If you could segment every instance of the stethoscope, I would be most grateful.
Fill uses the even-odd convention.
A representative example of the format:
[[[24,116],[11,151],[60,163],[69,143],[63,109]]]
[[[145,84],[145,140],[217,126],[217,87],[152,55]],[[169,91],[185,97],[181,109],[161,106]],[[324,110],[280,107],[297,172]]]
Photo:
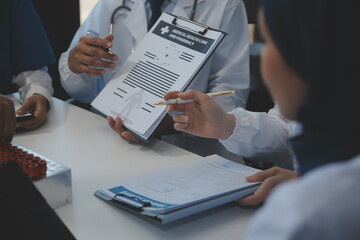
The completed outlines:
[[[109,33],[112,34],[113,32],[113,27],[115,23],[116,17],[117,12],[122,9],[126,10],[126,11],[130,12],[133,10],[128,6],[126,5],[126,1],[124,0],[123,0],[122,5],[121,5],[114,10],[111,16],[110,21],[110,26]],[[194,21],[194,19],[196,12],[197,4],[198,0],[194,0],[194,1],[191,13],[190,20]]]

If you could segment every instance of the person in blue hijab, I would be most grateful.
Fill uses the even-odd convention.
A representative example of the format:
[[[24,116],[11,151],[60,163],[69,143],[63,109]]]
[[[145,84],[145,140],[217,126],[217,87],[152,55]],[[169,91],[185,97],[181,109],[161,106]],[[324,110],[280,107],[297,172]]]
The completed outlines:
[[[360,17],[354,9],[360,6],[360,2],[350,0],[342,2],[328,0],[306,1],[263,0],[264,22],[269,37],[266,46],[272,46],[271,50],[274,56],[268,53],[269,48],[265,47],[262,56],[262,71],[267,84],[284,117],[298,121],[301,127],[299,134],[291,139],[291,144],[298,162],[298,174],[304,175],[330,163],[346,161],[360,154],[360,63],[359,59],[360,51],[358,44],[360,40]],[[169,93],[165,98],[180,97],[184,99],[194,99],[197,104],[190,104],[169,106],[168,111],[185,112],[174,117],[175,129],[196,134],[207,132],[207,136],[226,139],[233,133],[237,121],[234,115],[225,113],[206,96],[193,91],[186,93]],[[247,181],[263,181],[262,185],[255,193],[241,200],[242,204],[257,204],[265,200],[271,189],[279,183],[296,176],[295,173],[277,168],[273,168],[249,177]],[[281,69],[276,63],[281,63]]]
[[[360,17],[358,13],[360,2],[352,0],[262,0],[262,9],[260,13],[260,27],[265,43],[261,57],[262,61],[261,65],[264,81],[278,105],[283,116],[289,119],[298,121],[301,127],[299,134],[290,140],[299,164],[299,178],[280,185],[271,194],[253,219],[245,239],[287,240],[328,239],[360,239],[360,209],[359,205],[360,193],[360,90]],[[176,111],[185,112],[174,117],[176,129],[200,134],[211,130],[210,134],[224,140],[231,135],[236,123],[234,115],[224,113],[208,96],[194,91],[189,91],[184,93],[172,92],[164,96],[166,100],[177,96],[183,99],[193,99],[194,103],[172,105],[168,107],[168,112]],[[250,181],[263,181],[260,188],[253,194],[241,200],[251,204],[264,199],[273,187],[279,183],[294,177],[288,170],[273,168],[259,173],[246,179]]]
[[[360,40],[360,17],[358,13],[360,2],[351,0],[338,1],[334,0],[262,0],[262,10],[260,14],[261,29],[266,43],[262,54],[264,79],[273,96],[277,101],[285,117],[299,121],[302,127],[300,134],[290,140],[298,160],[300,178],[276,188],[267,200],[264,207],[257,212],[245,239],[264,239],[268,240],[309,239],[360,239],[360,210],[359,206],[360,192],[360,81],[360,48],[358,44]]]
[[[46,121],[47,112],[50,106],[51,98],[53,91],[51,78],[47,72],[47,66],[55,62],[53,53],[39,17],[34,8],[30,0],[0,0],[0,50],[1,54],[0,61],[0,94],[10,94],[14,90],[12,85],[16,85],[21,96],[23,103],[22,107],[17,110],[17,114],[21,115],[27,111],[31,110],[36,118],[18,123],[17,126],[26,129],[33,129],[38,127]]]
[[[317,167],[330,162],[344,161],[353,157],[360,153],[360,50],[358,46],[360,39],[360,18],[356,10],[360,5],[358,1],[331,1],[327,0],[307,1],[263,0],[263,7],[268,29],[284,60],[296,73],[306,85],[308,89],[306,97],[299,110],[296,119],[302,124],[303,130],[299,136],[291,139],[291,143],[300,166],[300,174],[304,174]]]

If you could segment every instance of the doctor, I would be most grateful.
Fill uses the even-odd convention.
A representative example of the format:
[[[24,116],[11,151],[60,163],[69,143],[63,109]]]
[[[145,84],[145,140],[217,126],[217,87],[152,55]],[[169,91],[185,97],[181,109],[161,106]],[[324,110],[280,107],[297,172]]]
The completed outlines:
[[[242,1],[234,0],[219,1],[215,0],[167,0],[163,1],[147,0],[100,0],[85,21],[78,30],[67,52],[63,53],[60,59],[59,68],[61,75],[61,83],[70,96],[84,103],[89,103],[99,94],[98,82],[100,78],[104,79],[105,84],[109,82],[127,58],[148,32],[152,22],[156,21],[162,11],[189,18],[193,15],[195,21],[229,33],[224,40],[189,88],[204,92],[213,92],[234,89],[236,92],[235,96],[219,99],[220,103],[227,111],[239,106],[244,107],[247,100],[249,84],[249,47],[246,12]],[[110,18],[116,8],[123,4],[130,9],[121,9],[115,14],[114,21],[113,34],[109,34]],[[112,56],[101,48],[111,48],[115,56]],[[86,36],[89,32],[96,37]],[[195,14],[191,14],[194,10],[195,3]],[[104,61],[97,58],[108,59]]]
[[[117,0],[100,0],[91,12],[87,19],[79,28],[67,52],[63,53],[59,62],[59,67],[62,85],[69,95],[80,102],[89,103],[93,100],[101,90],[100,82],[108,83],[126,60],[133,50],[137,46],[160,15],[161,11],[193,19],[198,22],[228,33],[224,40],[188,88],[197,90],[201,92],[214,92],[234,89],[237,93],[231,97],[222,98],[218,101],[225,110],[231,110],[237,107],[245,107],[248,95],[249,83],[249,44],[246,12],[243,2],[238,0],[227,0],[223,1],[213,0],[129,0],[125,1]],[[123,129],[121,119],[109,119],[110,126],[122,137],[129,140],[138,141],[133,135]],[[165,140],[186,148],[182,137],[173,134]],[[122,4],[128,7],[122,9],[116,13],[114,19],[113,34],[109,34],[109,29],[112,13]],[[113,56],[103,49],[110,48],[115,55]],[[192,146],[194,150],[200,147]],[[93,36],[86,36],[89,32]],[[107,61],[102,60],[98,58],[106,59]]]
[[[287,121],[280,116],[276,108],[269,113],[251,113],[244,109],[248,95],[249,81],[249,46],[246,13],[242,1],[236,0],[198,0],[195,6],[193,0],[166,0],[160,1],[138,0],[129,0],[124,2],[129,9],[123,9],[116,13],[113,34],[109,34],[111,16],[116,8],[123,4],[121,0],[100,0],[85,21],[78,30],[67,52],[63,53],[59,62],[59,69],[63,86],[70,96],[84,103],[90,103],[97,95],[101,89],[97,83],[104,79],[105,84],[109,82],[120,67],[146,34],[151,24],[154,20],[152,10],[156,10],[154,3],[160,3],[162,11],[190,18],[194,15],[194,20],[229,33],[189,88],[204,92],[213,92],[233,89],[237,92],[234,97],[219,98],[218,102],[227,112],[236,108],[241,118],[242,147],[237,149],[236,154],[246,157],[256,157],[260,160],[275,161],[284,160],[286,165],[291,161],[287,140],[288,132]],[[199,139],[186,134],[174,134],[169,136],[163,136],[164,140],[203,156],[216,153],[226,157],[228,153],[223,146],[214,139]],[[138,140],[132,135],[123,129],[121,119],[115,119],[109,118],[109,124],[121,137],[134,141]],[[109,54],[102,48],[111,48],[115,56]],[[99,37],[86,36],[88,32]],[[97,58],[107,59],[109,61],[102,61]],[[97,67],[102,69],[94,69],[93,66]]]

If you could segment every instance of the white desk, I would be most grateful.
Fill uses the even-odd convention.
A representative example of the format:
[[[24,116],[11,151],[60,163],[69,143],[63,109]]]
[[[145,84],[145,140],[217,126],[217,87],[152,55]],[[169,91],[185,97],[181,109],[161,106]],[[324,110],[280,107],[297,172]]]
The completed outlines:
[[[143,240],[160,239],[168,240],[185,239],[207,240],[232,239],[241,239],[247,227],[254,210],[242,208],[234,204],[226,205],[164,227],[144,220],[144,219],[104,202],[93,195],[94,191],[109,184],[115,183],[121,179],[143,174],[147,172],[170,167],[200,157],[176,147],[161,141],[156,141],[150,146],[146,146],[130,143],[122,139],[108,127],[107,122],[99,116],[58,100],[54,99],[54,106],[49,115],[48,122],[37,130],[30,132],[17,133],[14,139],[17,143],[35,151],[55,161],[70,167],[72,171],[72,182],[73,200],[71,204],[56,209],[57,213],[73,233],[77,239],[139,239]]]

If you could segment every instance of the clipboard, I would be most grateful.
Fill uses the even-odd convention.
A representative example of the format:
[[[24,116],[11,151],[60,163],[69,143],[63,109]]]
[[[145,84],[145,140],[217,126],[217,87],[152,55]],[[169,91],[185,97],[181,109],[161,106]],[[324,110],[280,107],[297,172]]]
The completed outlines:
[[[193,81],[227,34],[221,31],[215,30],[205,25],[197,23],[185,18],[172,15],[167,13],[163,13],[157,22],[119,70],[112,80],[107,84],[103,90],[91,104],[95,108],[106,116],[121,117],[125,128],[130,131],[142,141],[147,142],[154,132],[166,114],[165,106],[155,106],[154,103],[163,100],[163,95],[170,91],[184,91],[192,81]]]
[[[114,186],[103,188],[96,191],[94,195],[103,200],[113,205],[134,213],[154,222],[161,224],[167,224],[218,206],[234,201],[252,193],[259,187],[260,183],[249,183],[245,181],[245,176],[251,175],[260,171],[231,161],[215,155],[196,161],[168,169],[125,180]]]
[[[260,184],[256,184],[252,186],[233,193],[227,194],[223,196],[208,200],[173,211],[166,213],[154,213],[146,211],[143,206],[136,206],[111,198],[104,194],[100,191],[95,191],[94,195],[99,198],[117,207],[119,207],[127,211],[147,219],[158,224],[168,224],[194,215],[213,208],[235,201],[244,197],[251,194],[256,191]]]

